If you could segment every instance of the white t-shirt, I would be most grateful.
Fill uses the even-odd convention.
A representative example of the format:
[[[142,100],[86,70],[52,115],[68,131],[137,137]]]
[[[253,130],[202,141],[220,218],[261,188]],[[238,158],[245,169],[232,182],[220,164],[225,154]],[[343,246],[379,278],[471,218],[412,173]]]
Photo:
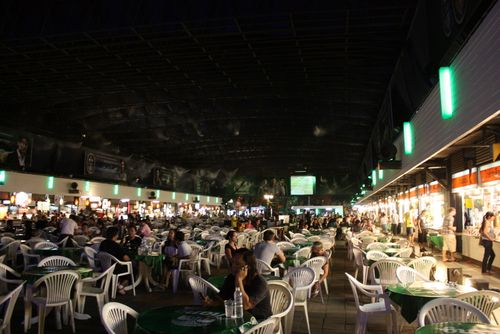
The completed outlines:
[[[192,252],[192,247],[185,241],[184,241],[179,244],[177,252],[179,258],[182,258],[190,256]]]
[[[256,258],[257,259],[261,260],[269,265],[271,265],[272,260],[274,259],[275,255],[282,254],[282,252],[278,246],[274,243],[269,243],[264,241],[255,245],[254,253]]]
[[[69,218],[64,218],[63,220],[62,218],[60,225],[61,227],[60,234],[65,235],[74,235],[75,229],[79,228],[78,227],[77,223],[73,220]]]

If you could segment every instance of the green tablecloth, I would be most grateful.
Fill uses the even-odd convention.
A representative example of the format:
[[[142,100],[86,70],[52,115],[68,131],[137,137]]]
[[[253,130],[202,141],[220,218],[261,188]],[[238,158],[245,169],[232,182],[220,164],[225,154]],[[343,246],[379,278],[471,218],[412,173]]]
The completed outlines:
[[[297,247],[287,248],[289,249],[284,249],[283,252],[285,255],[285,256],[289,256],[293,255],[296,251],[300,250],[300,247],[296,246]]]
[[[76,262],[79,262],[80,260],[81,255],[83,251],[83,248],[64,247],[66,248],[47,248],[33,249],[32,252],[39,255],[43,257],[54,256],[58,255],[59,256],[64,256],[71,259]]]
[[[249,322],[252,316],[246,311],[243,319],[231,319],[225,318],[223,307],[213,308],[205,308],[197,306],[189,306],[185,307],[173,306],[169,306],[150,310],[140,313],[136,323],[135,334],[165,334],[169,333],[176,334],[187,334],[192,333],[199,334],[203,333],[220,334],[240,334],[239,327],[245,324],[245,329],[252,327]]]
[[[158,275],[162,275],[163,273],[163,268],[164,256],[165,255],[162,254],[158,255],[136,255],[134,260],[143,262],[152,269],[152,272]]]
[[[297,259],[292,255],[288,255],[287,257],[286,255],[286,260],[284,264],[285,266],[285,268],[294,267],[295,265],[295,260],[299,260],[299,264],[305,263],[304,262],[308,259],[305,257],[300,257]]]
[[[301,248],[307,247],[311,247],[313,244],[313,242],[312,241],[308,241],[308,242],[297,244],[295,245]]]
[[[439,249],[442,249],[443,245],[443,237],[439,235],[431,235],[433,236],[428,236],[428,238],[435,247]]]
[[[399,284],[387,287],[388,295],[392,301],[401,307],[401,314],[408,323],[412,323],[417,318],[419,310],[429,301],[441,297],[449,297],[454,298],[458,295],[473,291],[476,289],[460,285],[452,288],[444,283],[436,282],[423,282],[417,281],[406,287]]]
[[[493,325],[472,323],[452,322],[446,322],[440,323],[427,325],[420,328],[416,330],[415,334],[430,334],[453,333],[472,333],[477,334],[500,333],[500,326]]]
[[[35,267],[25,271],[22,274],[22,278],[27,281],[28,284],[33,284],[37,279],[50,273],[66,270],[71,270],[75,271],[80,274],[81,278],[92,277],[93,269],[91,268],[76,266],[77,267],[69,266],[48,266],[46,267]]]
[[[387,248],[383,250],[384,253],[390,256],[392,256],[399,252],[400,250],[401,249],[391,248]]]

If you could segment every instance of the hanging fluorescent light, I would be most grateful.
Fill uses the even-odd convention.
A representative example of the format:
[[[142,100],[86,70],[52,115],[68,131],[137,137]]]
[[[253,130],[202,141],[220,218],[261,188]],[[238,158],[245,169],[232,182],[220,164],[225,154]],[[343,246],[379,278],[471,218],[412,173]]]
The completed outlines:
[[[450,67],[441,67],[439,70],[439,81],[440,93],[441,109],[442,119],[449,119],[453,117],[454,110],[453,109],[453,85],[452,72]]]
[[[411,122],[404,122],[403,125],[403,129],[404,149],[404,153],[408,155],[413,153],[414,145],[414,139],[413,130]]]

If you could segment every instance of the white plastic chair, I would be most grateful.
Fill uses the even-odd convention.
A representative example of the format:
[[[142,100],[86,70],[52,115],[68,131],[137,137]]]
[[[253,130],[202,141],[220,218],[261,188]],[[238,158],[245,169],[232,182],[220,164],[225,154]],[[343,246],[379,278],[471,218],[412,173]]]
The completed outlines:
[[[215,264],[218,270],[219,268],[220,270],[220,266],[222,262],[222,261],[226,256],[225,251],[225,247],[227,243],[228,245],[229,240],[220,240],[218,243],[218,252],[212,251],[211,254],[211,262]]]
[[[83,247],[85,246],[87,242],[89,242],[90,239],[87,236],[83,235],[75,235],[73,238],[74,242],[79,245],[77,246]]]
[[[35,245],[40,242],[45,242],[46,240],[42,238],[38,237],[32,237],[32,238],[26,241],[26,243],[30,246],[28,247],[34,248]]]
[[[359,282],[353,277],[347,273],[345,273],[351,286],[357,310],[356,326],[355,333],[365,333],[368,319],[369,316],[374,315],[381,315],[383,314],[391,316],[391,326],[388,327],[388,333],[398,333],[397,317],[397,313],[395,309],[391,304],[389,297],[385,294],[384,294],[382,286],[378,285],[366,285]],[[360,299],[358,293],[358,291],[364,295],[372,299],[372,303],[360,304]]]
[[[287,273],[283,278],[283,280],[289,282],[294,296],[294,302],[295,308],[300,307],[304,308],[304,310],[308,332],[309,334],[311,333],[308,313],[307,302],[310,290],[315,282],[315,278],[316,274],[312,268],[304,267],[300,267],[292,270]]]
[[[387,248],[387,244],[386,244],[379,242],[375,242],[368,244],[368,246],[366,248],[367,251],[373,250],[377,250],[382,251]]]
[[[438,261],[434,258],[430,256],[425,256],[427,257],[423,257],[416,259],[415,259],[408,263],[408,266],[415,269],[417,271],[422,275],[428,279],[430,279],[431,274],[432,270],[436,265]]]
[[[75,333],[74,311],[71,296],[71,292],[74,284],[81,277],[74,271],[66,270],[48,274],[35,281],[31,288],[26,290],[25,317],[25,333],[31,326],[32,308],[32,304],[36,305],[38,309],[38,333],[43,334],[44,330],[46,311],[48,307],[56,307],[56,314],[57,328],[62,329],[60,311],[63,306],[68,313],[73,333]],[[38,295],[38,290],[45,290],[46,296]],[[43,285],[46,289],[41,289]]]
[[[34,249],[56,249],[60,247],[56,244],[52,242],[47,241],[43,241],[36,244],[35,243]]]
[[[358,274],[358,273],[361,269],[362,276],[361,280],[363,284],[367,284],[369,266],[365,263],[364,253],[365,254],[367,254],[358,247],[359,246],[353,246],[353,251],[355,263],[355,271],[354,276],[357,280]]]
[[[290,240],[291,243],[296,244],[300,244],[307,243],[308,241],[307,239],[299,237],[295,238],[294,238]]]
[[[261,322],[243,333],[244,334],[272,334],[276,325],[276,319],[272,318],[266,320]]]
[[[188,282],[192,290],[193,294],[193,301],[195,305],[202,305],[201,296],[206,297],[209,290],[213,291],[215,295],[219,293],[219,289],[217,288],[209,282],[202,278],[198,276],[190,274],[192,275],[188,275]]]
[[[279,276],[279,268],[274,268],[269,265],[265,262],[259,259],[256,259],[256,264],[257,270],[259,274],[272,274],[275,276]]]
[[[196,245],[191,245],[192,249],[191,255],[189,259],[183,259],[179,260],[178,267],[172,270],[172,287],[174,295],[177,292],[179,281],[183,274],[194,274],[197,268],[199,261],[199,255],[203,248],[203,247]]]
[[[103,270],[106,270],[114,264],[116,264],[127,267],[125,271],[121,273],[113,273],[112,284],[112,298],[115,299],[120,277],[130,275],[131,279],[131,285],[124,288],[127,290],[133,289],[133,295],[136,296],[135,285],[135,280],[133,271],[132,262],[130,261],[121,261],[112,255],[106,252],[98,252],[96,256],[100,263]]]
[[[244,234],[239,234],[237,238],[237,246],[238,248],[242,248],[246,247],[247,240],[247,236]]]
[[[321,239],[321,237],[317,235],[312,235],[314,236],[309,236],[308,235],[307,240],[311,242],[320,241]]]
[[[321,256],[319,257],[315,257],[308,260],[304,262],[301,266],[302,267],[308,267],[314,270],[315,274],[315,283],[319,281],[320,278],[323,271],[322,267],[324,266],[326,262],[325,257]],[[323,298],[323,294],[321,286],[320,285],[320,295],[322,302],[323,304],[324,302]]]
[[[95,244],[99,244],[107,238],[104,237],[95,237],[91,239],[90,242],[91,243]]]
[[[278,280],[273,281],[268,281],[268,287],[271,297],[272,318],[275,318],[279,323],[279,333],[283,333],[282,319],[286,317],[291,310],[294,304],[292,291],[291,293],[290,289],[290,285],[284,281]]]
[[[116,264],[114,264],[98,276],[94,277],[84,278],[78,281],[77,286],[77,291],[78,313],[84,313],[84,308],[86,300],[86,297],[95,297],[99,310],[99,314],[101,314],[105,303],[109,302],[109,288],[112,280],[113,274]]]
[[[62,256],[51,256],[43,259],[38,263],[38,267],[59,266],[76,266],[76,263],[72,260],[66,257]]]
[[[500,293],[494,291],[488,290],[481,290],[467,293],[457,296],[456,299],[466,302],[474,306],[480,310],[493,321],[491,322],[494,323],[499,324],[499,319],[496,318],[494,312],[496,309],[500,307]]]
[[[396,274],[396,270],[400,267],[405,265],[400,262],[401,261],[384,259],[376,262],[371,265],[369,269],[369,273],[372,284],[378,284],[385,288],[389,285],[395,284],[399,283]],[[378,271],[379,277],[375,277]]]
[[[300,257],[309,258],[311,253],[311,247],[304,247],[296,251],[293,255],[296,259],[299,259]]]
[[[393,256],[404,258],[409,258],[413,252],[413,248],[411,247],[407,247],[402,249]]]
[[[98,270],[95,260],[96,260],[96,256],[98,252],[94,248],[86,246],[85,248],[84,246],[84,252],[82,255],[83,257],[84,255],[90,267],[97,271],[98,271],[97,268]]]
[[[4,296],[0,297],[0,310],[4,309],[0,318],[0,334],[11,334],[11,329],[10,327],[11,323],[11,319],[14,308],[18,298],[23,288],[24,282],[16,288]]]
[[[120,303],[115,302],[105,303],[101,315],[101,319],[104,326],[108,334],[128,334],[127,323],[127,315],[131,315],[136,320],[140,314],[128,306]]]
[[[23,261],[24,269],[25,271],[29,269],[37,266],[41,259],[41,256],[37,254],[30,254],[31,249],[28,245],[24,245],[22,244],[18,246],[21,253],[23,256]]]
[[[0,263],[0,294],[6,294],[12,290],[10,289],[9,288],[8,284],[14,285],[18,285],[22,283],[21,276],[22,275],[18,273],[13,269],[7,265],[3,263]],[[16,278],[10,278],[6,277],[9,275]]]
[[[6,255],[0,255],[0,263],[3,263],[5,259]]]
[[[420,311],[418,318],[419,326],[423,326],[430,324],[445,322],[456,322],[479,323],[489,324],[491,323],[487,315],[474,306],[464,301],[453,298],[437,298],[426,303]]]
[[[0,249],[0,253],[5,253],[6,257],[5,256],[4,262],[11,264],[14,268],[16,266],[17,258],[19,247],[21,245],[21,241],[17,240],[10,242],[6,245]]]
[[[211,253],[211,252],[213,245],[212,245],[207,248],[202,249],[199,253],[197,263],[197,267],[198,273],[201,277],[202,271],[201,273],[202,265],[203,265],[207,274],[210,276],[211,274],[210,266],[211,260],[210,261]]]
[[[430,280],[425,277],[418,272],[414,269],[406,266],[402,266],[396,269],[396,276],[399,283],[404,284],[410,284],[416,281],[420,281],[429,282]]]
[[[62,248],[67,247],[68,240],[69,241],[71,242],[69,238],[70,237],[66,237],[64,238],[60,241],[56,242],[57,246]]]
[[[372,261],[377,261],[388,258],[389,256],[383,252],[381,251],[375,250],[371,250],[366,253],[366,256],[367,260]]]
[[[293,243],[286,241],[276,242],[276,246],[282,250],[286,250],[292,248],[296,247],[295,246]]]

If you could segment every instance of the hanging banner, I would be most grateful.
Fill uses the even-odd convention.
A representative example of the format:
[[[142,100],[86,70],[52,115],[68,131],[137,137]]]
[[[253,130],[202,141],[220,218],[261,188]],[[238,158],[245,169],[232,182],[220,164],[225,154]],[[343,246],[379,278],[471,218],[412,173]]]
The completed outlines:
[[[469,189],[476,188],[478,183],[478,177],[477,168],[472,168],[452,175],[452,192],[458,192]]]

